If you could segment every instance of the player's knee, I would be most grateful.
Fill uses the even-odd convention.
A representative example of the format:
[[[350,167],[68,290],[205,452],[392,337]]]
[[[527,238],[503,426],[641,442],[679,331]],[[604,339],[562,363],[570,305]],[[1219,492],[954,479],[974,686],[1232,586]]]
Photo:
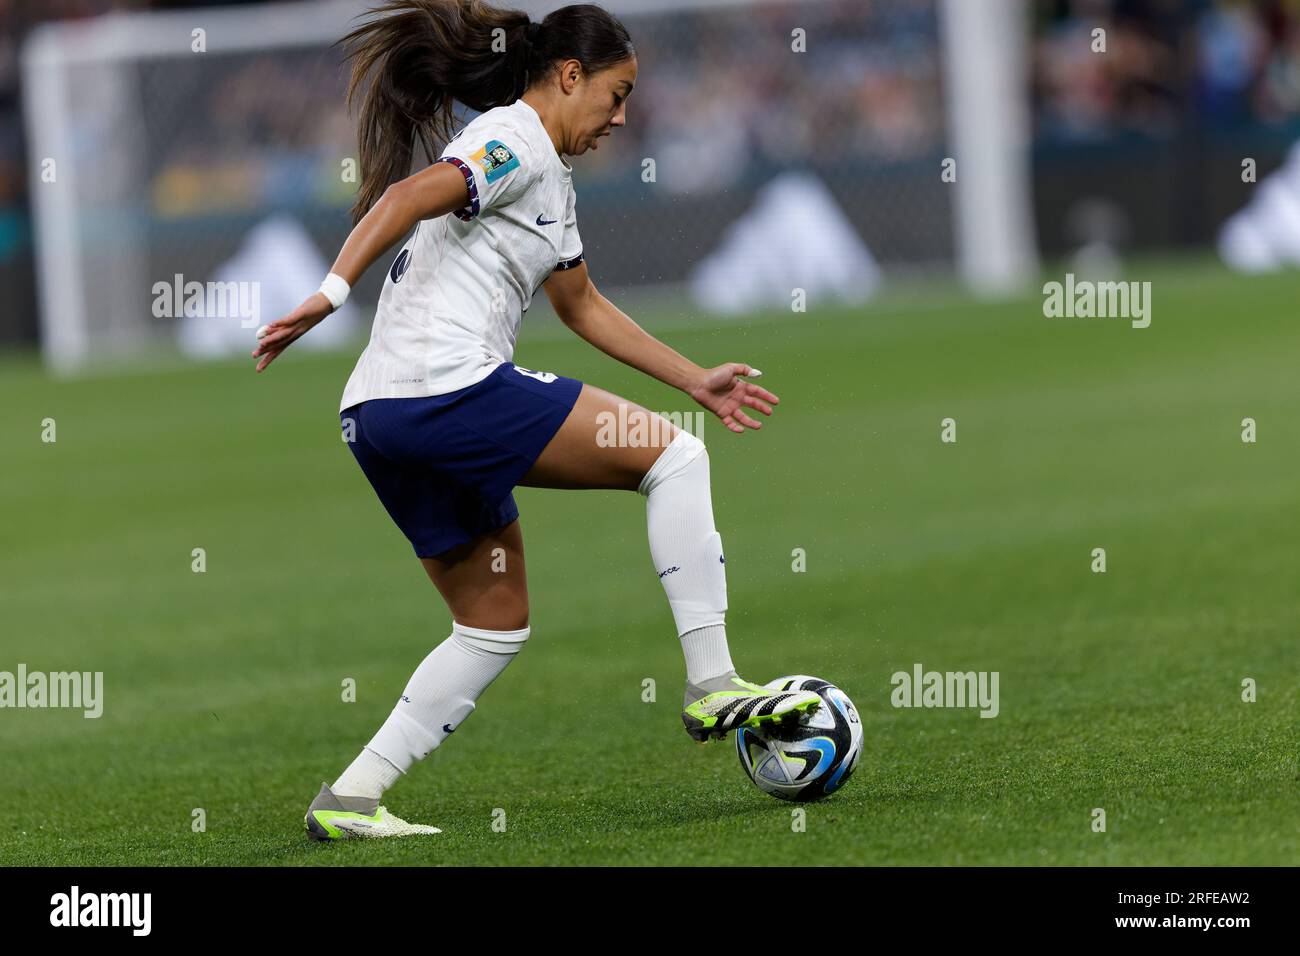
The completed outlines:
[[[707,467],[708,459],[706,445],[698,438],[685,430],[678,430],[677,434],[662,451],[643,478],[638,489],[641,494],[648,495],[659,485],[693,467]]]
[[[529,626],[529,603],[526,595],[493,596],[490,601],[476,600],[468,606],[459,607],[452,605],[453,619],[469,627],[498,631],[515,631]]]
[[[489,630],[500,631],[512,631],[527,628],[529,624],[529,615],[527,606],[520,608],[513,606],[502,608],[498,608],[471,619],[480,623],[470,625]]]

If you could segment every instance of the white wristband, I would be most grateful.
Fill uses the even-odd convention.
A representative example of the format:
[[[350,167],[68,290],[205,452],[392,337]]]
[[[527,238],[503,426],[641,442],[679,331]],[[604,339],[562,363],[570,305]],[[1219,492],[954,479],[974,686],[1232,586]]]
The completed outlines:
[[[321,284],[319,290],[330,302],[334,310],[340,308],[346,300],[350,291],[350,287],[347,281],[340,276],[331,272],[326,277]]]

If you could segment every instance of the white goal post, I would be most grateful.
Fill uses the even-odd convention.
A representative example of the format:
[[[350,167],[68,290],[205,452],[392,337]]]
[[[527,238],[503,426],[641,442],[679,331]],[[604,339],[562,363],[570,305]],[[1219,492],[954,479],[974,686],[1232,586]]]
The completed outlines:
[[[1017,291],[1038,271],[1032,214],[1031,172],[1029,149],[1031,133],[1029,78],[1029,13],[1025,0],[940,0],[944,41],[949,147],[957,160],[956,199],[956,250],[959,269],[968,286],[978,294],[997,295]]]

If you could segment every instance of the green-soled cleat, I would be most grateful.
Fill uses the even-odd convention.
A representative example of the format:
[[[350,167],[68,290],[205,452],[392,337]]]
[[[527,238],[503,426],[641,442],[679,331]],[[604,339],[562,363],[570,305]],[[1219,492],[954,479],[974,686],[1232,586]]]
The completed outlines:
[[[723,738],[730,731],[742,726],[754,728],[797,723],[814,713],[822,701],[819,695],[809,691],[786,692],[760,686],[731,675],[728,683],[734,686],[704,694],[704,688],[688,684],[682,719],[688,734],[696,741],[704,742],[710,737]]]
[[[307,835],[316,842],[354,838],[379,838],[441,833],[436,827],[409,823],[393,815],[375,798],[336,796],[324,782],[321,789],[304,817]]]

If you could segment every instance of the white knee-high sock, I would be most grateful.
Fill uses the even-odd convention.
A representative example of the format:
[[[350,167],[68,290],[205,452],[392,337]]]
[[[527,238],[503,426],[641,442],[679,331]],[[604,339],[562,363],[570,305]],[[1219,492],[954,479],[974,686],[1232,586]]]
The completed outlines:
[[[725,615],[727,608],[725,566],[720,536],[716,531],[712,507],[708,454],[702,440],[681,430],[649,469],[638,490],[647,497],[647,522],[651,555],[669,601],[686,659],[688,683],[704,684],[708,679],[734,672],[726,640]]]
[[[467,627],[453,621],[453,633],[430,652],[414,672],[393,711],[356,760],[332,786],[333,793],[377,798],[416,762],[429,754],[473,712],[479,696],[513,659],[530,635],[530,627],[512,631],[496,631]]]

